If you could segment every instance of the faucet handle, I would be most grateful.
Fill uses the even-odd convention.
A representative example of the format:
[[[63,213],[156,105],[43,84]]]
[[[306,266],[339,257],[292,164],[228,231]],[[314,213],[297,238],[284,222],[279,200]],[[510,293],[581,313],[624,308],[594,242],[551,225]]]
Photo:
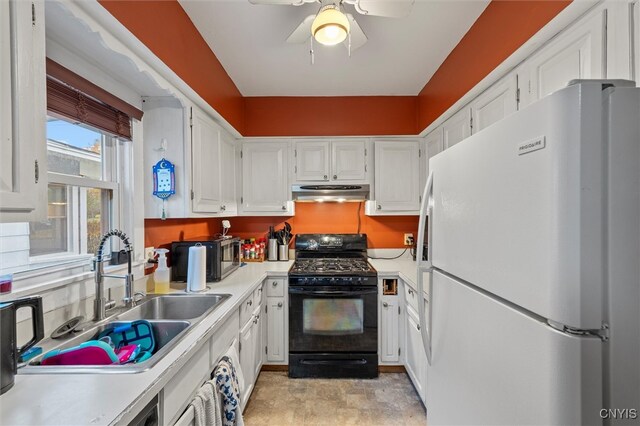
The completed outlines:
[[[135,292],[132,298],[132,301],[134,306],[139,302],[146,297],[146,294],[143,292]],[[136,297],[139,297],[137,300]]]

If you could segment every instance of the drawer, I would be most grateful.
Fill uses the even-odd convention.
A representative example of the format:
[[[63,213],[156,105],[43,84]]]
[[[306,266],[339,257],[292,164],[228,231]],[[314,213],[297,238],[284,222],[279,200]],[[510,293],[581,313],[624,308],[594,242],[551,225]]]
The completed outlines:
[[[285,282],[286,278],[268,278],[266,281],[266,285],[267,287],[266,292],[268,297],[284,297],[285,293]]]
[[[263,284],[261,284],[253,293],[254,308],[260,306],[263,302]]]
[[[246,297],[239,307],[240,311],[240,323],[239,325],[241,329],[246,323],[246,322],[250,320],[256,306],[254,303],[254,294],[252,293],[247,297]]]
[[[418,295],[416,290],[415,290],[406,283],[404,283],[404,289],[406,305],[410,307],[416,312],[418,312]]]

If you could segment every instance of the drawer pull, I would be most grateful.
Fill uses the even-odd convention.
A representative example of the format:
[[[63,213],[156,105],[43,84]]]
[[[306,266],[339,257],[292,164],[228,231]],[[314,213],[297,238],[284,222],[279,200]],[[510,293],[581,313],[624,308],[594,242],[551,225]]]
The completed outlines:
[[[388,307],[388,303],[387,302],[383,302],[383,307],[387,308]]]
[[[274,281],[273,283],[272,281],[272,286],[275,287],[277,287],[278,283],[279,282]]]
[[[283,304],[282,302],[278,302],[277,306],[280,308],[284,305]]]

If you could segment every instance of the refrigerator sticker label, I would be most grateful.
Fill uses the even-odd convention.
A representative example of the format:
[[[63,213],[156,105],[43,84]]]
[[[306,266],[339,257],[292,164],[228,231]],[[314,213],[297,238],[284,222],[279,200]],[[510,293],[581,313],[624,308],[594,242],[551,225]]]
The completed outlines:
[[[543,136],[538,138],[521,143],[518,147],[518,155],[522,155],[539,150],[545,148],[546,144],[545,137]]]

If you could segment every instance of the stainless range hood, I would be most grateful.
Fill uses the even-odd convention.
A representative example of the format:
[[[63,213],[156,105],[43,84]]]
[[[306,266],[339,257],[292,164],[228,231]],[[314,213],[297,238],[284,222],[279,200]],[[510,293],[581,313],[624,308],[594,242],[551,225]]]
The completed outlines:
[[[369,199],[369,184],[344,185],[326,184],[310,184],[306,185],[292,185],[293,201],[322,202],[364,201]]]

